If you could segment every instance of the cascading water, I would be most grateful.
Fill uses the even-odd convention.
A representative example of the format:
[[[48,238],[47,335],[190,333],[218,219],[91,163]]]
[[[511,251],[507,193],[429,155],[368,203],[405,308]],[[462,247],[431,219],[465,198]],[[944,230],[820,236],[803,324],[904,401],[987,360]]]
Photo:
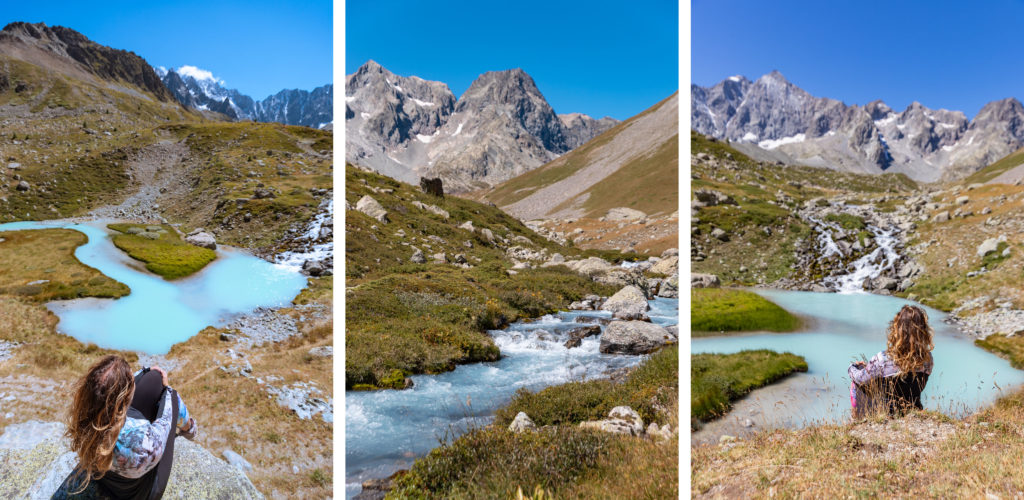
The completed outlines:
[[[821,280],[827,285],[839,293],[863,292],[865,280],[877,278],[887,271],[893,270],[900,256],[895,249],[899,242],[898,229],[891,225],[883,228],[878,225],[868,224],[865,228],[872,233],[872,238],[877,246],[873,251],[859,258],[847,266],[848,273],[829,276]],[[817,233],[817,253],[819,262],[835,256],[842,258],[852,254],[852,250],[845,251],[833,238],[833,233],[844,231],[838,224],[809,215],[804,215],[804,219],[810,222]],[[838,204],[833,206],[841,209],[844,205]]]
[[[302,270],[303,266],[307,261],[325,262],[333,262],[334,244],[332,233],[333,225],[333,198],[322,203],[319,212],[309,223],[302,234],[296,240],[303,245],[301,248],[281,253],[274,257],[275,263],[296,271]]]
[[[833,276],[825,279],[826,283],[832,284],[836,291],[840,293],[849,293],[862,291],[865,280],[878,278],[883,272],[893,269],[900,255],[894,249],[898,241],[896,228],[883,229],[873,226],[868,226],[868,230],[872,232],[874,240],[877,246],[872,252],[859,258],[850,265],[854,271],[844,275]]]
[[[414,459],[436,447],[443,438],[464,433],[468,428],[482,426],[491,422],[495,411],[506,404],[518,389],[536,391],[552,385],[607,376],[609,372],[636,365],[646,357],[605,354],[599,352],[600,336],[585,337],[579,347],[569,349],[565,345],[569,330],[589,324],[598,324],[611,319],[610,313],[602,311],[569,311],[545,316],[532,321],[517,322],[505,329],[488,332],[503,354],[499,361],[461,365],[453,371],[435,375],[415,375],[413,387],[405,390],[353,391],[346,393],[346,496],[350,498],[358,493],[362,480],[389,476],[397,469],[410,467]],[[648,302],[652,309],[647,312],[653,323],[665,326],[678,324],[678,299],[657,298]]]

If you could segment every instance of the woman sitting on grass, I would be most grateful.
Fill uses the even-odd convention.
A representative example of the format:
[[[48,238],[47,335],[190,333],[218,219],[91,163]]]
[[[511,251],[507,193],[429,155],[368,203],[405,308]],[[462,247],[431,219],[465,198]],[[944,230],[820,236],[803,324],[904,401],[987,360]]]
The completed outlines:
[[[71,441],[71,449],[78,454],[79,463],[53,498],[81,498],[160,499],[172,468],[174,438],[177,434],[193,440],[198,430],[196,423],[175,391],[169,387],[166,372],[157,367],[143,369],[133,375],[127,361],[117,355],[109,355],[97,362],[77,384],[74,399],[70,410],[67,434]]]
[[[851,380],[851,399],[853,419],[863,417],[875,411],[885,411],[892,416],[902,415],[910,407],[922,409],[921,394],[926,385],[933,366],[931,351],[934,347],[932,330],[928,323],[927,313],[921,307],[905,305],[896,315],[889,326],[887,338],[887,349],[877,354],[866,363],[862,361],[855,362],[847,369]]]

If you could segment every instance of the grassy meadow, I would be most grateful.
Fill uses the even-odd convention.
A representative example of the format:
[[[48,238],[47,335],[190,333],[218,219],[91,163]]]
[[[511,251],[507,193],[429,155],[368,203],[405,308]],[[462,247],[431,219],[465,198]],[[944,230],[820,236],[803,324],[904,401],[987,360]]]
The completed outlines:
[[[1012,498],[1024,491],[1024,477],[1019,472],[1019,464],[1024,462],[1024,445],[1019,431],[1024,425],[1024,392],[1013,390],[990,407],[962,419],[954,419],[932,411],[915,411],[900,419],[875,418],[847,424],[818,426],[797,430],[767,430],[733,444],[692,447],[691,486],[695,498],[745,497],[870,498],[896,497],[959,498]]]
[[[80,232],[69,229],[41,229],[37,230],[9,231],[0,232],[0,295],[6,295],[36,302],[91,297],[114,298],[126,295],[131,292],[127,286],[104,275],[99,271],[80,262],[74,255],[76,249],[87,242],[89,238]]]

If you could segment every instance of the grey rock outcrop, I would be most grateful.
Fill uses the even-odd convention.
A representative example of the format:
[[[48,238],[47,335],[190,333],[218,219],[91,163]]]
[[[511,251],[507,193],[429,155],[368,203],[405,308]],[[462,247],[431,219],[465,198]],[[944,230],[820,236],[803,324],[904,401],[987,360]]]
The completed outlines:
[[[356,205],[356,210],[376,219],[377,220],[383,223],[388,223],[387,212],[380,203],[368,195],[366,195],[358,201]]]
[[[691,276],[691,288],[716,288],[720,286],[720,279],[715,275],[710,274],[692,273]]]
[[[606,432],[631,435],[632,436],[640,436],[644,434],[645,430],[642,419],[637,412],[630,407],[626,406],[617,406],[610,411],[607,419],[596,421],[586,421],[580,423],[580,427],[594,429]]]
[[[77,463],[77,457],[68,448],[68,444],[63,436],[64,426],[60,423],[32,421],[8,425],[0,438],[0,498],[39,499],[49,499]],[[263,499],[262,495],[243,472],[215,456],[201,446],[182,438],[175,441],[174,452],[174,463],[163,499],[227,498],[245,500]]]

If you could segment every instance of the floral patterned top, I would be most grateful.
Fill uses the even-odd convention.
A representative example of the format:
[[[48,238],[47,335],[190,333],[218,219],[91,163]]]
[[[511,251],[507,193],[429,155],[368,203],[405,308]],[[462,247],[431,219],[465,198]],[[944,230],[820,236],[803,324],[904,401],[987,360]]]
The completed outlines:
[[[900,369],[888,355],[886,350],[877,354],[873,357],[862,367],[852,364],[848,367],[848,373],[852,382],[858,385],[862,385],[876,378],[897,376],[903,372]],[[919,373],[931,374],[933,363],[930,358],[922,369],[918,370]]]
[[[152,423],[144,418],[127,417],[116,442],[111,470],[121,476],[128,478],[138,478],[143,476],[159,463],[173,422],[181,435],[191,440],[197,435],[198,428],[195,420],[191,418],[183,401],[178,396],[178,415],[172,416],[171,391],[167,390],[162,397],[164,398],[162,412]]]

